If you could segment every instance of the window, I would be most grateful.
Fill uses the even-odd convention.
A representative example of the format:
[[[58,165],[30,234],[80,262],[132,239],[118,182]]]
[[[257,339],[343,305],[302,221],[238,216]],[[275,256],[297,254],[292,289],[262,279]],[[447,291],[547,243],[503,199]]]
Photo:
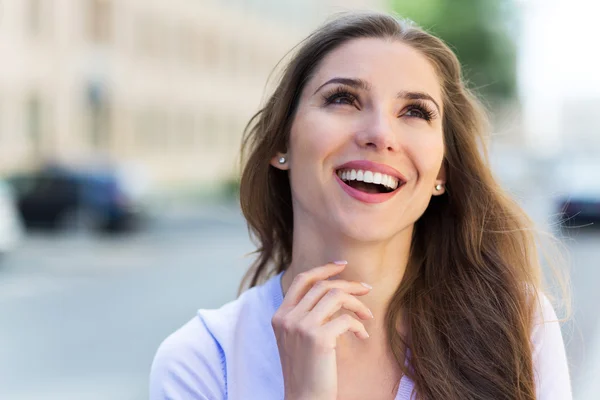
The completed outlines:
[[[4,129],[3,128],[3,107],[2,100],[0,97],[0,152],[2,152],[2,146]]]
[[[141,56],[148,56],[152,54],[153,42],[151,29],[152,25],[147,16],[138,16],[136,19],[134,29],[135,36],[134,36],[136,52]]]
[[[28,0],[27,18],[26,25],[28,29],[32,36],[36,36],[40,34],[42,30],[42,0]]]
[[[112,16],[112,5],[110,0],[89,0],[88,13],[88,32],[90,40],[95,43],[101,44],[105,44],[109,42],[111,38]]]
[[[90,144],[95,148],[100,149],[107,148],[110,144],[111,137],[110,132],[110,111],[106,89],[102,84],[94,83],[90,83],[88,87],[87,97],[89,110],[89,122]]]
[[[201,133],[202,137],[202,142],[205,146],[205,148],[210,149],[215,148],[218,144],[219,140],[218,136],[219,132],[218,119],[216,114],[208,112],[205,116],[204,124],[204,128]]]
[[[33,38],[40,39],[46,38],[51,32],[53,20],[54,4],[54,0],[24,0],[24,19],[23,23],[25,34]],[[0,1],[0,18],[2,17],[1,12],[2,2]]]
[[[240,142],[243,132],[244,127],[243,123],[239,118],[239,116],[233,116],[229,119],[228,132],[228,136],[230,139],[232,146],[236,148],[239,146]]]
[[[176,32],[174,48],[177,49],[179,62],[188,67],[194,67],[197,65],[199,52],[199,46],[198,33],[194,26],[184,25],[176,29]]]
[[[179,115],[177,123],[177,128],[175,136],[177,141],[176,146],[181,149],[193,151],[196,145],[196,124],[195,115],[189,112],[184,112]]]
[[[150,15],[143,15],[136,18],[134,30],[136,51],[140,56],[152,59],[165,59],[168,55],[168,44],[166,41],[169,35],[169,34],[166,24],[160,18]]]
[[[33,154],[38,155],[41,149],[42,131],[42,110],[40,98],[38,94],[31,94],[26,102],[26,121],[27,133],[31,146]]]
[[[136,146],[140,149],[145,149],[154,152],[164,152],[167,144],[167,133],[168,125],[167,116],[165,112],[159,108],[153,107],[148,107],[138,112],[136,118],[135,138]]]
[[[201,47],[202,57],[206,66],[211,67],[216,67],[219,63],[219,54],[221,42],[219,37],[216,32],[209,31],[205,31],[203,35],[203,39],[201,44],[199,43]]]

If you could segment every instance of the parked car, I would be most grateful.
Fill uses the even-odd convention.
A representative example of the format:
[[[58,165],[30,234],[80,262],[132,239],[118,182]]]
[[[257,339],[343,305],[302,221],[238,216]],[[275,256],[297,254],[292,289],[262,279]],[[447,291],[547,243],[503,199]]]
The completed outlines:
[[[89,169],[61,167],[51,167],[31,173],[14,176],[10,180],[16,191],[18,208],[27,227],[38,227],[72,229],[82,229],[100,231],[119,231],[137,227],[145,218],[145,211],[142,203],[127,186],[130,185],[115,168],[93,168]]]
[[[597,177],[600,172],[600,164],[596,161],[585,161],[581,161],[566,163],[560,166],[556,175],[557,182],[560,182],[561,191],[557,198],[557,207],[560,219],[564,221],[563,225],[570,226],[579,226],[589,224],[600,224],[600,182]]]
[[[14,194],[12,188],[7,184],[0,180],[0,257],[14,249],[19,243],[23,236],[23,225],[20,216],[16,207]]]

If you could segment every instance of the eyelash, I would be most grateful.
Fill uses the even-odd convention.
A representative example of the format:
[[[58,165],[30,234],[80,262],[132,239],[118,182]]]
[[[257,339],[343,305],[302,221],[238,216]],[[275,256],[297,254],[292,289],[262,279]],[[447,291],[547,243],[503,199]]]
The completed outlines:
[[[424,101],[420,100],[412,100],[415,102],[409,106],[409,110],[407,111],[412,111],[414,110],[419,111],[422,115],[422,117],[418,117],[416,118],[421,118],[428,122],[435,118],[437,116],[436,114]]]
[[[335,104],[333,103],[339,99],[345,99],[350,100],[348,104],[352,104],[357,100],[356,96],[343,87],[336,87],[336,88],[324,94],[323,97],[325,101],[325,105]],[[338,105],[345,103],[334,103]]]
[[[338,87],[322,95],[326,106],[331,105],[342,105],[346,104],[351,105],[357,101],[357,97],[345,88],[343,87]],[[428,122],[436,117],[436,113],[422,100],[416,99],[408,107],[407,112],[416,111],[420,112],[422,116],[415,116],[412,118],[419,118]],[[334,102],[339,99],[344,99],[348,101],[348,103],[336,103]]]

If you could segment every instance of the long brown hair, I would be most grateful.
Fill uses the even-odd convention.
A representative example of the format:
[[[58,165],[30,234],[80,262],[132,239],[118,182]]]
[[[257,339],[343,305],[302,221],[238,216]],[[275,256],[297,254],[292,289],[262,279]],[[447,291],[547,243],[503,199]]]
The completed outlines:
[[[444,112],[443,121],[447,194],[434,196],[425,212],[415,224],[410,257],[405,275],[388,307],[386,325],[391,348],[403,372],[414,381],[419,398],[435,400],[504,399],[535,400],[535,386],[530,335],[532,330],[538,290],[541,285],[541,274],[531,222],[518,206],[496,183],[487,160],[486,147],[487,118],[479,103],[464,83],[459,62],[453,52],[439,39],[406,21],[382,13],[349,13],[331,20],[303,41],[285,68],[279,83],[263,108],[250,120],[244,135],[242,151],[243,167],[240,190],[241,207],[253,238],[258,242],[257,259],[246,275],[241,287],[258,285],[274,274],[285,270],[292,260],[293,214],[290,185],[287,173],[270,166],[269,161],[277,152],[286,150],[290,129],[302,89],[327,54],[341,45],[355,38],[378,38],[401,41],[421,52],[433,65],[441,81]],[[409,334],[405,338],[397,332],[399,324],[407,324]],[[410,349],[410,368],[405,367],[406,348]]]

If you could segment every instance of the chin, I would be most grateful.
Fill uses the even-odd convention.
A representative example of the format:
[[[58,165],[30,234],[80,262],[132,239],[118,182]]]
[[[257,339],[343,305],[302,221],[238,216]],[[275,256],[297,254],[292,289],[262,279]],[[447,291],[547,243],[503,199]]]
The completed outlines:
[[[366,216],[362,217],[351,216],[346,215],[344,220],[338,221],[339,225],[339,230],[342,235],[358,242],[383,242],[389,240],[398,234],[402,229],[399,228],[397,224],[392,224],[390,220],[383,220],[381,217],[375,220],[371,217]]]

